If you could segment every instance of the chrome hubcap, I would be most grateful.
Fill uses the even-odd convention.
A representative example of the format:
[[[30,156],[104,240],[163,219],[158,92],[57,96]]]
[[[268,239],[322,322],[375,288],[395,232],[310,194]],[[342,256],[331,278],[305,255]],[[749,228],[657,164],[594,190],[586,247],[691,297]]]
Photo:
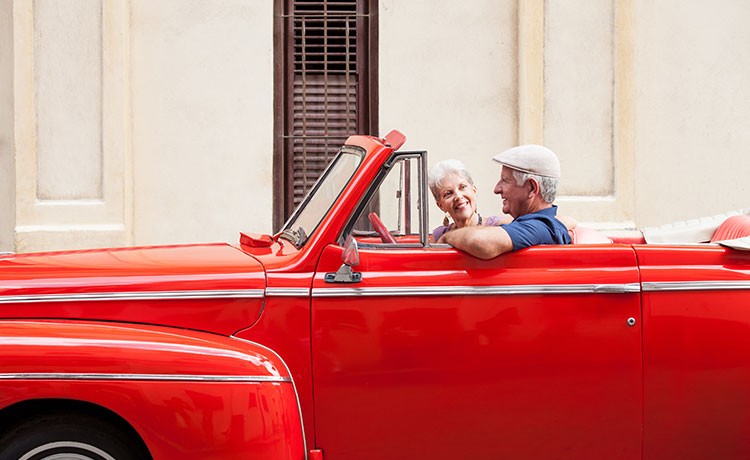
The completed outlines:
[[[78,442],[68,441],[59,441],[45,444],[34,449],[22,456],[19,460],[116,460],[115,458],[95,446]]]

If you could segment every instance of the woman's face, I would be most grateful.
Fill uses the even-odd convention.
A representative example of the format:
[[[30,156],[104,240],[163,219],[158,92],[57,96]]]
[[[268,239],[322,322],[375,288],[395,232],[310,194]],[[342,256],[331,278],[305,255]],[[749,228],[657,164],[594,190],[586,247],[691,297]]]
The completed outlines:
[[[439,208],[450,215],[454,222],[460,223],[470,218],[476,211],[476,197],[477,189],[465,179],[456,174],[449,174],[439,182],[438,191],[436,201]]]

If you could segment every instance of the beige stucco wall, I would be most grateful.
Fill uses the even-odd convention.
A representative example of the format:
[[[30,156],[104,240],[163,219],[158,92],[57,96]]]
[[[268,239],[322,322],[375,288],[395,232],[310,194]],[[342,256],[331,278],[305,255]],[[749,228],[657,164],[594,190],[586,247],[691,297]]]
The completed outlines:
[[[749,42],[750,2],[614,0],[610,1],[480,0],[379,0],[379,115],[381,135],[395,127],[409,136],[405,148],[429,150],[431,163],[456,156],[468,165],[480,190],[480,212],[496,214],[500,200],[491,193],[499,171],[489,156],[520,142],[543,142],[559,153],[564,173],[558,205],[586,225],[620,228],[648,226],[747,207],[750,104],[750,51],[743,45]],[[58,0],[0,0],[0,249],[30,250],[197,241],[236,241],[238,231],[271,231],[273,118],[273,1],[124,0],[116,2],[69,0],[62,9]],[[443,218],[431,206],[433,226]]]
[[[240,230],[271,231],[273,40],[272,2],[200,1],[111,1],[3,0],[2,33],[10,39],[2,41],[1,55],[10,58],[0,62],[0,96],[9,96],[13,104],[3,105],[0,115],[0,134],[9,133],[15,144],[2,143],[2,167],[15,181],[3,181],[3,198],[0,202],[0,243],[17,251],[203,241],[236,241]]]
[[[237,241],[241,230],[271,232],[272,204],[273,100],[273,14],[271,1],[240,2],[228,0],[206,2],[195,0],[132,0],[131,37],[134,182],[134,239],[138,244],[197,241]]]
[[[636,195],[635,220],[641,225],[651,225],[694,216],[712,215],[726,210],[750,207],[750,63],[750,1],[653,1],[641,0],[637,2],[637,21],[635,34],[637,95],[635,99]]]
[[[484,215],[500,213],[500,198],[491,194],[499,174],[499,166],[490,161],[491,156],[519,143],[543,143],[554,149],[560,157],[565,174],[558,193],[561,212],[573,215],[589,225],[620,228],[633,226],[632,127],[630,122],[632,58],[628,39],[633,30],[631,2],[590,2],[586,0],[547,2],[542,0],[450,2],[384,0],[380,4],[380,118],[383,131],[396,126],[409,136],[408,147],[429,149],[431,164],[446,158],[460,158],[472,173],[479,190],[479,211]],[[436,226],[443,217],[432,207],[431,224]]]
[[[470,5],[450,0],[380,0],[379,52],[380,104],[379,116],[381,132],[385,133],[395,128],[407,135],[407,141],[403,149],[427,150],[431,164],[444,159],[460,158],[467,166],[480,190],[480,213],[491,214],[496,201],[491,192],[498,169],[489,163],[489,155],[503,146],[511,146],[517,142],[518,130],[516,58],[517,9],[515,0],[473,0]],[[435,205],[430,208],[432,226],[437,225],[444,218]]]
[[[604,228],[642,227],[715,214],[748,206],[750,162],[744,153],[750,144],[750,99],[746,82],[750,80],[749,28],[750,2],[707,2],[702,0],[661,2],[620,0],[592,2],[586,0],[502,2],[473,1],[465,4],[382,0],[380,54],[381,90],[380,120],[384,131],[396,125],[410,137],[409,147],[430,149],[431,162],[455,156],[467,163],[480,190],[479,210],[486,214],[498,208],[499,199],[490,193],[499,169],[488,160],[491,155],[516,143],[543,143],[558,152],[564,173],[557,201],[563,213],[574,215],[582,224]],[[431,219],[434,226],[441,218],[436,214]]]
[[[15,196],[14,190],[15,184],[14,161],[13,126],[13,78],[12,74],[13,66],[8,63],[12,61],[13,51],[13,39],[12,0],[0,0],[0,252],[14,250]]]

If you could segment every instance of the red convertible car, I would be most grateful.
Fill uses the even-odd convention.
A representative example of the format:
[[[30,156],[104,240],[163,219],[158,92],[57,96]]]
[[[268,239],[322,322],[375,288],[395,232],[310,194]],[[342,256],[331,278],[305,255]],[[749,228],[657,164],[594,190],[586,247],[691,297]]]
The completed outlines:
[[[352,136],[278,235],[241,234],[238,244],[206,244],[1,255],[0,268],[0,460],[284,459],[339,460],[432,459],[721,459],[750,457],[750,254],[739,245],[708,243],[648,244],[641,233],[604,235],[579,229],[573,245],[532,247],[484,261],[430,240],[425,151],[398,151],[404,136],[394,131],[385,138]]]

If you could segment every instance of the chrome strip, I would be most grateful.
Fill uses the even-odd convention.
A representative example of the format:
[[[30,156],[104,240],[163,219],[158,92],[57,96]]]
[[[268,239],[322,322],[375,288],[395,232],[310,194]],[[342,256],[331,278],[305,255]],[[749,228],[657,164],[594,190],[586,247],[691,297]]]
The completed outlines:
[[[316,288],[312,290],[312,297],[338,297],[361,296],[418,296],[441,295],[502,295],[525,294],[563,294],[594,293],[609,294],[636,293],[640,292],[640,283],[627,283],[625,284],[582,284],[560,285],[520,285],[498,286],[430,286],[379,288]]]
[[[220,375],[197,375],[175,374],[91,374],[66,373],[0,373],[0,380],[124,380],[157,381],[179,381],[222,382],[291,383],[291,378],[287,377],[266,376]]]
[[[646,292],[677,291],[717,290],[735,290],[750,289],[750,281],[706,281],[684,282],[679,281],[677,282],[644,282],[642,291]]]
[[[241,298],[264,298],[264,289],[249,289],[247,290],[211,290],[159,291],[127,292],[116,292],[60,294],[14,295],[0,296],[0,304],[8,303],[66,302],[71,301],[110,301],[133,300],[163,300],[186,299]]]
[[[267,296],[274,296],[295,297],[302,296],[306,297],[310,295],[310,288],[266,288],[265,292]]]

